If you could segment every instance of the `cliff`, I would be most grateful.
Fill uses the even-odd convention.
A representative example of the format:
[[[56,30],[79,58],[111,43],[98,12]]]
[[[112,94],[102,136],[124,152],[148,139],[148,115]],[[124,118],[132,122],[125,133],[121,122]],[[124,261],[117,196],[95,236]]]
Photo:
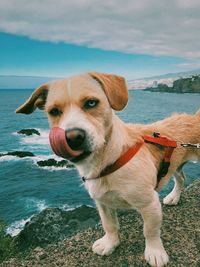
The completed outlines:
[[[171,87],[165,84],[158,84],[157,87],[149,87],[143,90],[147,91],[156,92],[160,92],[179,93],[200,93],[200,75],[194,75],[194,76],[187,78],[181,78],[173,82],[173,86]]]
[[[32,250],[24,259],[13,258],[0,264],[1,267],[27,267],[38,266],[50,267],[56,266],[69,267],[82,266],[107,267],[111,266],[120,267],[143,267],[148,266],[145,262],[143,257],[144,247],[144,238],[142,232],[143,225],[141,217],[134,211],[122,213],[120,219],[121,231],[120,229],[121,244],[112,255],[105,257],[94,255],[91,250],[92,243],[103,235],[103,230],[100,224],[78,232],[76,234],[56,243],[56,242],[45,247],[38,246]],[[191,186],[184,190],[181,200],[177,206],[163,206],[163,217],[162,238],[166,249],[170,257],[169,267],[196,267],[200,266],[200,222],[199,218],[200,210],[200,181],[195,181]],[[97,216],[92,213],[88,216]]]

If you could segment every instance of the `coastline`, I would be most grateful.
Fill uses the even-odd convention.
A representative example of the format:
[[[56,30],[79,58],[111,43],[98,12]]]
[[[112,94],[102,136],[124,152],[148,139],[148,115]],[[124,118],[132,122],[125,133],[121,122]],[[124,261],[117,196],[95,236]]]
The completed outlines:
[[[134,211],[124,213],[119,217],[120,225],[120,232],[121,244],[112,255],[105,257],[98,256],[93,254],[91,249],[92,243],[103,235],[103,230],[100,224],[79,232],[74,235],[56,243],[51,244],[46,247],[37,247],[30,252],[24,259],[18,259],[14,258],[1,263],[0,267],[22,267],[43,266],[47,267],[56,266],[99,266],[129,266],[136,267],[148,266],[145,262],[143,257],[144,243],[144,238],[142,232],[143,225],[141,217]],[[166,249],[170,257],[169,267],[200,266],[200,221],[198,220],[200,212],[200,180],[197,180],[184,190],[180,202],[177,206],[163,206],[163,217],[162,238]]]

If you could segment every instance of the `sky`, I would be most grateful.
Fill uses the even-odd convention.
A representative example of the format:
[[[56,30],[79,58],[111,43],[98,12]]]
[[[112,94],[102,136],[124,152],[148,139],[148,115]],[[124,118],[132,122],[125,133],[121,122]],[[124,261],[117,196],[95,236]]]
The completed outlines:
[[[56,77],[63,77],[89,71],[99,71],[119,74],[129,79],[133,79],[191,70],[200,68],[200,0],[170,0],[166,1],[154,0],[128,0],[124,1],[118,0],[66,0],[36,0],[32,1],[22,0],[0,0],[0,75],[22,75]]]

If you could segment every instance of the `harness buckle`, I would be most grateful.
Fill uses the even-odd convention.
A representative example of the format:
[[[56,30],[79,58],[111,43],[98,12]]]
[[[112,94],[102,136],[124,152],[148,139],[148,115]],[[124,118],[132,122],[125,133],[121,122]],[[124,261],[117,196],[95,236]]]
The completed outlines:
[[[160,137],[160,133],[158,132],[153,132],[152,136],[153,134],[153,137],[157,138]]]

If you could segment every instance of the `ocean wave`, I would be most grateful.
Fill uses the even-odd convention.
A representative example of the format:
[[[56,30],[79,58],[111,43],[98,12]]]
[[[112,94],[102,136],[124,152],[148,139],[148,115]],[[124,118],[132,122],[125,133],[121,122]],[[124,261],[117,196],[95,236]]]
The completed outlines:
[[[70,169],[66,167],[61,167],[47,166],[42,167],[37,165],[37,167],[45,170],[53,172],[54,171],[58,171]]]
[[[6,230],[6,234],[8,234],[12,236],[13,237],[19,234],[23,229],[26,223],[30,221],[33,216],[32,214],[32,216],[26,219],[23,219],[16,221],[9,226],[8,226]]]
[[[22,144],[27,144],[44,145],[50,145],[49,142],[49,130],[47,129],[43,129],[37,128],[36,131],[37,129],[40,133],[40,135],[37,135],[25,136],[23,134],[20,142]]]
[[[31,210],[33,210],[37,212],[40,212],[45,209],[49,207],[46,202],[45,200],[41,200],[33,197],[29,197],[22,200],[25,202],[26,209]]]
[[[5,161],[11,161],[15,160],[19,160],[21,159],[15,156],[9,155],[2,155],[0,158],[0,162]]]
[[[8,234],[12,236],[15,236],[19,234],[24,227],[26,223],[30,221],[33,216],[38,213],[49,207],[46,202],[45,200],[41,200],[33,197],[20,199],[25,203],[25,208],[28,210],[33,210],[34,214],[29,217],[25,219],[18,220],[12,223],[7,227],[6,232]]]
[[[17,235],[23,230],[26,223],[30,221],[32,217],[50,206],[48,206],[45,200],[39,200],[35,198],[28,198],[21,200],[24,201],[27,209],[35,209],[35,213],[29,217],[25,219],[18,220],[12,223],[8,226],[6,230],[6,234],[8,234],[12,236],[13,237]],[[70,211],[75,209],[81,206],[81,205],[74,207],[71,206],[67,204],[64,204],[57,207],[65,211]]]
[[[21,161],[25,160],[26,161],[30,161],[36,166],[39,168],[44,169],[48,171],[52,171],[67,170],[72,168],[73,167],[61,166],[40,166],[36,163],[39,161],[46,161],[50,159],[53,159],[59,163],[59,162],[63,160],[63,159],[59,157],[54,154],[49,154],[51,155],[37,155],[30,157],[28,156],[20,158],[21,157],[10,155],[2,155],[0,158],[0,162],[9,161]],[[6,151],[5,154],[7,153]]]
[[[59,208],[65,211],[70,211],[75,209],[81,206],[81,205],[76,206],[76,207],[68,205],[69,204],[62,204],[64,205],[60,205]]]

